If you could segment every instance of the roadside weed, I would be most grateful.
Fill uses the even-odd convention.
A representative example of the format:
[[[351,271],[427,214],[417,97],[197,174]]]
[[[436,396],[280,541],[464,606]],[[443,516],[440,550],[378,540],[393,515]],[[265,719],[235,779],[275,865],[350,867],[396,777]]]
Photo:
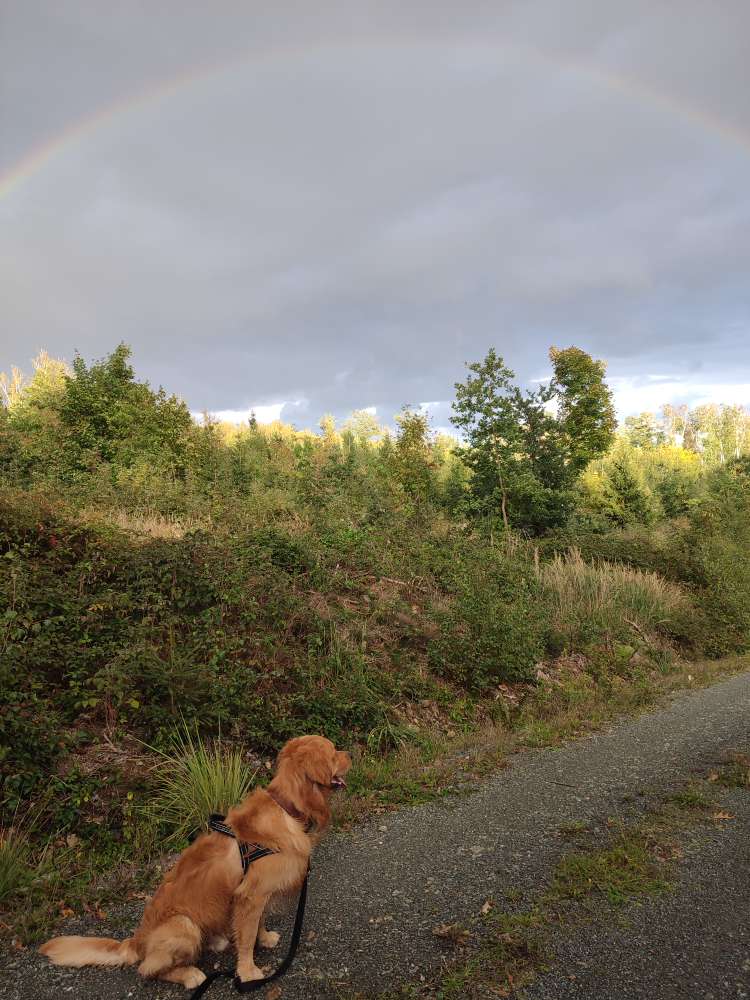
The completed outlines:
[[[157,750],[160,760],[156,774],[158,786],[150,804],[150,813],[155,821],[168,827],[167,843],[175,846],[183,843],[192,835],[204,828],[209,815],[215,812],[224,814],[247,795],[251,788],[257,772],[250,769],[242,752],[237,747],[224,745],[220,739],[208,742],[184,724],[174,736],[171,750]]]

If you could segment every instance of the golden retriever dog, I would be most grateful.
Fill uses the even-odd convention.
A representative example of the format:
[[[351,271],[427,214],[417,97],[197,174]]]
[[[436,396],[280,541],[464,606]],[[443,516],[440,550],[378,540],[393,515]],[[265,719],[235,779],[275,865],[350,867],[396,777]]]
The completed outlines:
[[[180,984],[191,990],[207,978],[194,964],[205,946],[222,951],[233,937],[237,955],[236,974],[242,982],[264,978],[254,959],[254,947],[274,948],[280,939],[278,933],[266,929],[263,916],[270,900],[300,888],[308,869],[311,851],[330,825],[329,799],[333,790],[345,786],[344,776],[351,766],[351,758],[322,736],[309,735],[289,740],[279,753],[275,774],[267,788],[255,790],[227,814],[226,821],[237,839],[214,831],[202,834],[185,850],[146,906],[141,923],[131,938],[120,940],[67,935],[51,939],[39,949],[53,964],[73,967],[138,965],[140,975]],[[255,843],[276,852],[252,862],[245,876],[237,842]]]

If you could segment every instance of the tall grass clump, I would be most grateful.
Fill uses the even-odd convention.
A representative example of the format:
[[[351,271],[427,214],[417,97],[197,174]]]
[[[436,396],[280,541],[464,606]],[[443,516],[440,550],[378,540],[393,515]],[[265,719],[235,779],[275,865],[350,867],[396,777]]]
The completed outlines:
[[[0,904],[14,895],[30,881],[32,874],[29,864],[30,851],[28,842],[22,831],[11,827],[0,827]]]
[[[167,844],[180,845],[205,826],[209,815],[216,812],[224,814],[248,795],[257,771],[249,769],[241,751],[218,740],[206,743],[198,734],[185,726],[173,735],[171,750],[157,751],[160,761],[157,771],[158,788],[151,802],[151,810],[154,820],[168,827]]]
[[[549,609],[554,629],[565,638],[568,646],[629,637],[670,631],[688,612],[690,605],[687,595],[677,586],[654,573],[619,564],[600,561],[586,562],[578,549],[572,548],[567,553],[555,555],[550,562],[539,565],[538,575]]]

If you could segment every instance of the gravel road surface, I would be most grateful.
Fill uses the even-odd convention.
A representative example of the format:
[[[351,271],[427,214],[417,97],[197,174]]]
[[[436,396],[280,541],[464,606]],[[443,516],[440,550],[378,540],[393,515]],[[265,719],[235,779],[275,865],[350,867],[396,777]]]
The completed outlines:
[[[556,958],[553,968],[523,993],[523,1000],[672,1000],[739,1000],[750,996],[750,794],[743,790],[722,794],[722,805],[735,819],[718,825],[707,836],[704,827],[697,831],[693,844],[688,846],[675,891],[627,909],[619,921],[610,913],[572,935],[559,934],[553,945]]]

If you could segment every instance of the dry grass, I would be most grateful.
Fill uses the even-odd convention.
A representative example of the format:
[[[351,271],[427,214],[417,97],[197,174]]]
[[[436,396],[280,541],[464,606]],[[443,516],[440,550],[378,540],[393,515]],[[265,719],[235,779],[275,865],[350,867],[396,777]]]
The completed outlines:
[[[13,827],[0,827],[0,902],[11,896],[27,883],[31,876],[29,865],[29,859],[30,851],[27,839],[23,832]]]
[[[31,888],[43,878],[50,880],[61,871],[60,858],[55,869],[52,865],[52,854],[49,844],[41,850],[33,851],[30,836],[38,815],[27,811],[24,815],[14,814],[12,824],[0,827],[0,905],[6,906],[15,898],[26,896]]]
[[[189,517],[170,517],[152,512],[146,512],[139,514],[130,513],[121,509],[112,509],[107,511],[95,510],[84,510],[79,517],[84,522],[106,522],[134,535],[169,540],[179,540],[192,531],[208,528],[208,522]]]
[[[576,548],[563,555],[556,555],[551,562],[538,566],[537,573],[548,601],[556,627],[566,634],[578,629],[585,623],[607,635],[616,635],[628,626],[643,633],[655,631],[689,609],[689,598],[680,588],[655,574],[616,563],[586,562]]]

